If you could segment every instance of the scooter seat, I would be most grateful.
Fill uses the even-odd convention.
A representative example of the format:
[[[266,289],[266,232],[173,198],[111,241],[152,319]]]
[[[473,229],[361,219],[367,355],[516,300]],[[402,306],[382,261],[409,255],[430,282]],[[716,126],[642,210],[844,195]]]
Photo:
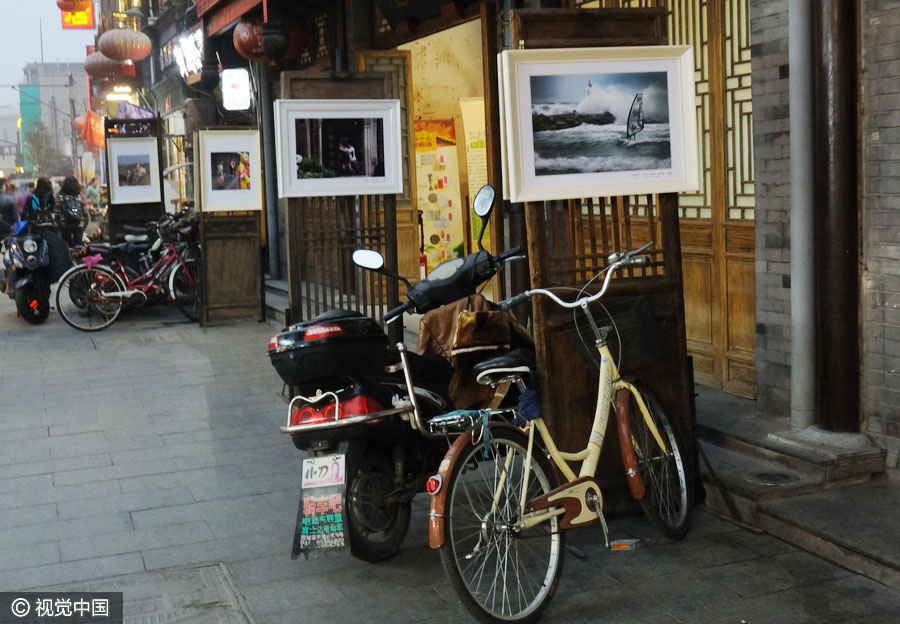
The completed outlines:
[[[501,379],[516,376],[520,377],[527,374],[531,374],[534,363],[534,354],[528,349],[520,348],[503,355],[480,362],[473,367],[473,373],[478,383],[488,385],[496,383]]]

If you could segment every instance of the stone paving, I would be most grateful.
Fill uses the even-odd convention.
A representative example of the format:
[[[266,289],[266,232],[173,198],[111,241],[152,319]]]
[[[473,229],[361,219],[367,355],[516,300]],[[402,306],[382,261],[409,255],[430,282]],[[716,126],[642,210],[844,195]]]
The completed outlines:
[[[202,329],[164,308],[133,311],[102,332],[80,333],[66,326],[54,311],[45,325],[34,327],[17,318],[12,300],[0,299],[0,545],[0,591],[51,589],[125,590],[126,622],[160,621],[289,623],[322,622],[469,622],[442,571],[437,553],[426,546],[425,497],[415,499],[412,527],[400,555],[376,566],[341,555],[294,561],[289,556],[297,503],[297,482],[302,456],[278,430],[285,416],[281,384],[265,353],[268,339],[276,330],[262,323],[244,322]],[[545,622],[786,622],[895,622],[900,608],[900,592],[826,562],[771,537],[745,531],[697,509],[694,530],[677,544],[656,538],[642,517],[612,520],[613,537],[641,537],[641,547],[631,552],[606,552],[599,528],[582,529],[568,536],[580,556],[568,553],[558,594],[544,616]]]

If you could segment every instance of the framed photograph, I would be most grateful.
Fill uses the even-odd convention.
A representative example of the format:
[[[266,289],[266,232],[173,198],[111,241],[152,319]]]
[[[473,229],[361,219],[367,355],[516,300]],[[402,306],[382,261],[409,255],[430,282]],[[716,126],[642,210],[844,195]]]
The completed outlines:
[[[698,155],[692,46],[639,46],[631,47],[511,50],[500,53],[500,87],[503,130],[501,134],[504,174],[504,197],[514,202],[689,191],[698,189]]]
[[[107,147],[109,170],[109,191],[111,204],[124,204],[161,202],[161,193],[158,142],[156,137],[111,138],[107,138]]]
[[[198,137],[200,159],[197,179],[201,181],[202,186],[201,201],[201,211],[262,210],[262,167],[259,134],[258,130],[205,130],[200,132]]]
[[[324,196],[396,194],[402,192],[400,113],[400,100],[383,99],[371,100],[275,100],[277,175],[280,198]]]

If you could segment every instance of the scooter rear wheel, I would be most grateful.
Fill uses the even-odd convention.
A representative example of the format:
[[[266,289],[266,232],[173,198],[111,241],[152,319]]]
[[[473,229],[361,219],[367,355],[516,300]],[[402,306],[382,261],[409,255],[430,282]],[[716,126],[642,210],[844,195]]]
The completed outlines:
[[[411,501],[385,501],[394,489],[394,472],[391,463],[377,452],[369,451],[364,454],[359,463],[352,471],[348,485],[348,529],[351,555],[369,562],[381,561],[397,553],[409,527],[411,511]]]

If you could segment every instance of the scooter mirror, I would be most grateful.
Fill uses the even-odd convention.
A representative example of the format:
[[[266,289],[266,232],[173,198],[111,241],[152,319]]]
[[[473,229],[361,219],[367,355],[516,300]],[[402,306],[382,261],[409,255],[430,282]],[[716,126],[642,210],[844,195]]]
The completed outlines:
[[[480,251],[484,251],[482,240],[492,208],[495,196],[495,190],[489,185],[483,185],[476,195],[473,204],[473,210],[481,219],[481,226],[477,240],[477,244]]]
[[[474,212],[480,217],[485,218],[491,211],[495,196],[495,190],[489,185],[483,185],[474,198],[473,207]]]
[[[385,263],[384,257],[378,251],[365,249],[358,249],[353,252],[352,259],[356,265],[369,270],[377,271],[383,268]]]

